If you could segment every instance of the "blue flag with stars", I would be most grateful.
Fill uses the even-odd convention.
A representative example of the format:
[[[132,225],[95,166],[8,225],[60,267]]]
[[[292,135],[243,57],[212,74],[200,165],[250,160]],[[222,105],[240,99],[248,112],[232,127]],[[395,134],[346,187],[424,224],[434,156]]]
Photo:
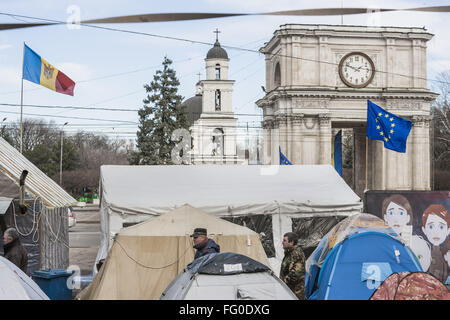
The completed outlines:
[[[367,115],[367,136],[369,139],[380,140],[384,142],[384,147],[391,150],[404,153],[406,150],[406,146],[407,138],[411,130],[412,124],[411,122],[405,119],[388,112],[377,105],[368,100]]]
[[[287,158],[281,151],[281,147],[279,147],[280,161],[280,165],[292,165],[292,164]]]

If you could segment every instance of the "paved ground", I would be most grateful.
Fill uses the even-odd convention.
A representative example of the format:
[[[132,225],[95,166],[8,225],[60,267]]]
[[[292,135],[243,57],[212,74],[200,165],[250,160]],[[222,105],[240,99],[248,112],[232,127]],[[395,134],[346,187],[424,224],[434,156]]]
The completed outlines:
[[[76,265],[80,267],[81,275],[88,275],[92,274],[92,270],[100,243],[100,222],[99,205],[91,205],[89,204],[84,207],[73,207],[77,222],[75,226],[69,229],[69,261],[70,265]]]

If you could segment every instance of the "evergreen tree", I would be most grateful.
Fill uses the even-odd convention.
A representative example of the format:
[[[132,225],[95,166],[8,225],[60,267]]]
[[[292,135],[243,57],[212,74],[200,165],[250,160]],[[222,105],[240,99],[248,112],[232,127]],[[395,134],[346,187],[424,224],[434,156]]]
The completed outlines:
[[[139,119],[139,124],[137,134],[137,151],[132,153],[129,160],[131,164],[147,165],[168,164],[172,164],[171,151],[176,146],[176,141],[171,141],[171,136],[174,130],[183,128],[187,130],[189,127],[184,108],[181,104],[183,97],[178,94],[178,90],[179,82],[176,76],[176,72],[171,68],[172,61],[165,56],[163,63],[163,69],[156,72],[150,85],[144,85],[148,96],[143,100],[144,106],[138,111]]]

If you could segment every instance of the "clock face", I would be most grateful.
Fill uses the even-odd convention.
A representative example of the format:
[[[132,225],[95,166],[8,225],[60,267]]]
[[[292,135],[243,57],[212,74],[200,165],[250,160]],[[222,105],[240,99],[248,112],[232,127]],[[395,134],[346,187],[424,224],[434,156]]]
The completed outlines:
[[[361,88],[367,86],[372,80],[374,76],[375,72],[375,68],[373,63],[371,59],[366,54],[359,52],[353,52],[344,56],[341,60],[339,66],[339,74],[342,81],[348,86],[356,88]]]

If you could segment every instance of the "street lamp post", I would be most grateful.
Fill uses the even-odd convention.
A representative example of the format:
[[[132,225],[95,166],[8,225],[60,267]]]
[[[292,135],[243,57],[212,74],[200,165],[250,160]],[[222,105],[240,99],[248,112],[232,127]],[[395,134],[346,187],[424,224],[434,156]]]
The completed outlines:
[[[67,122],[65,122],[61,128],[61,142],[60,159],[60,186],[62,186],[62,170],[63,148],[63,127],[69,123]]]

